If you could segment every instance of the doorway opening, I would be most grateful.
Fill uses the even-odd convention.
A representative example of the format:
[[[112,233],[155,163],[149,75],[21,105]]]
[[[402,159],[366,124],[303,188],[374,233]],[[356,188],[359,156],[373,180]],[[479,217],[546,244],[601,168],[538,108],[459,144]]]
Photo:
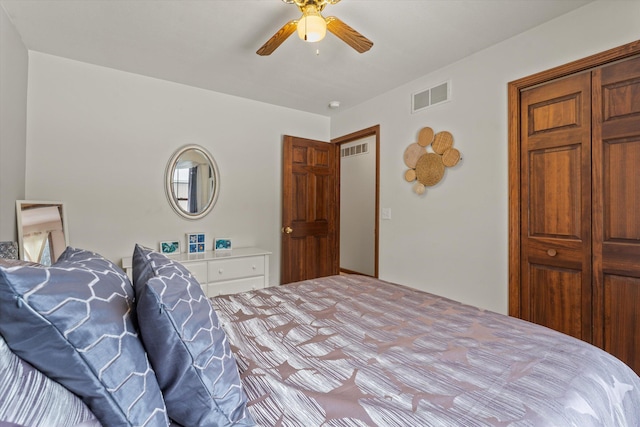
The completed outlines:
[[[376,125],[335,139],[330,142],[338,145],[338,174],[339,178],[338,221],[337,220],[340,260],[340,273],[348,273],[361,274],[378,278],[379,232],[378,228],[379,220],[379,132],[380,126]]]

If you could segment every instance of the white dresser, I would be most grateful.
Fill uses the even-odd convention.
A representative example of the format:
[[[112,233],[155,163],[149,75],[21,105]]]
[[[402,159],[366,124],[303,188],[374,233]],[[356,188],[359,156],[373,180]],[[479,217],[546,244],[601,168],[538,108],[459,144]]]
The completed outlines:
[[[178,261],[186,267],[200,283],[206,295],[210,297],[226,294],[230,294],[262,288],[269,286],[269,258],[270,252],[257,248],[235,248],[228,252],[220,252],[208,251],[198,254],[189,254],[185,253],[173,255],[167,257]],[[122,258],[122,266],[130,278],[132,277],[132,257]]]

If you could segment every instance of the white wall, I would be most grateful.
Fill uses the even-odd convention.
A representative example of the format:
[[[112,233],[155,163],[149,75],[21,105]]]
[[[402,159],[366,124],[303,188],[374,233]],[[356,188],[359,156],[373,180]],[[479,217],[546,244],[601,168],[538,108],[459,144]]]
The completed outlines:
[[[381,124],[381,208],[392,207],[392,219],[380,223],[380,277],[502,312],[507,312],[507,82],[640,38],[640,2],[600,0],[344,112],[331,119],[158,80],[37,53],[30,52],[27,128],[26,198],[66,201],[72,245],[93,249],[116,261],[130,254],[135,241],[154,247],[161,240],[183,238],[185,231],[206,231],[210,243],[215,234],[234,238],[234,246],[257,245],[274,252],[271,262],[271,282],[279,281],[281,140],[283,133],[326,141],[377,124]],[[214,154],[221,170],[222,190],[217,206],[204,220],[192,222],[179,218],[166,203],[162,182],[165,164],[175,149],[186,143],[200,143]],[[403,152],[423,126],[452,132],[464,158],[458,166],[447,170],[445,180],[419,197],[404,180]],[[410,114],[410,94],[451,78],[453,101],[415,114]]]
[[[3,8],[0,6],[0,202],[0,241],[17,241],[16,231],[15,200],[23,199],[25,192],[26,119],[28,52],[21,39]]]
[[[392,208],[392,220],[380,222],[380,278],[404,284],[503,313],[508,311],[508,234],[507,107],[507,82],[640,39],[640,1],[604,1],[595,2],[387,93],[375,99],[345,111],[331,120],[331,137],[335,138],[377,124],[381,125],[381,208]],[[437,131],[448,130],[454,135],[455,147],[461,151],[463,159],[456,167],[447,170],[443,181],[420,197],[412,192],[412,186],[404,180],[403,152],[408,145],[416,140],[418,131],[426,125]],[[452,101],[412,115],[410,111],[411,94],[449,79],[452,80]]]
[[[156,248],[160,240],[184,239],[186,232],[206,232],[208,250],[215,236],[231,237],[235,247],[256,246],[272,251],[270,270],[272,283],[279,284],[280,248],[281,152],[283,134],[323,140],[329,140],[329,118],[124,72],[30,51],[29,71],[26,196],[31,199],[65,201],[72,246],[93,250],[117,262],[123,257],[131,255],[135,242]],[[189,143],[200,144],[211,152],[220,168],[221,192],[214,210],[202,220],[192,221],[182,219],[169,206],[164,194],[164,173],[166,164],[176,148]]]

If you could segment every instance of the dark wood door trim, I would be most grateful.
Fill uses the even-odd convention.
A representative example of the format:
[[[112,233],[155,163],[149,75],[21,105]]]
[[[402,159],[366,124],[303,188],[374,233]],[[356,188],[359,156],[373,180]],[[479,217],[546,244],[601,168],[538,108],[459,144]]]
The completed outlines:
[[[338,146],[370,136],[375,136],[376,163],[375,204],[375,234],[374,241],[375,243],[374,277],[379,277],[379,239],[380,185],[380,125],[375,125],[368,128],[357,131],[331,140],[331,143],[337,144]],[[337,218],[336,223],[338,230],[336,235],[340,236],[339,223],[340,225],[340,204],[339,206],[340,196],[339,192],[340,190],[340,150],[338,150],[337,169],[338,173],[337,186],[338,190],[337,203]]]
[[[508,83],[508,163],[509,185],[509,272],[508,276],[509,284],[509,315],[519,317],[521,313],[520,276],[521,267],[520,263],[521,245],[520,239],[521,233],[520,217],[521,211],[520,176],[521,170],[520,161],[521,157],[520,146],[520,93],[527,88],[583,71],[595,68],[640,54],[640,40],[638,40],[594,55],[517,80]]]

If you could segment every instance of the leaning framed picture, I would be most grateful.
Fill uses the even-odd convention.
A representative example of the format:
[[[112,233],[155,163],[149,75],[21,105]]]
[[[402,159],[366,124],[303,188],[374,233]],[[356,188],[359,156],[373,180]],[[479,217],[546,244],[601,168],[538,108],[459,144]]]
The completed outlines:
[[[205,252],[205,233],[187,233],[187,252],[190,254],[197,253],[201,253]]]
[[[215,238],[214,241],[214,250],[217,251],[228,251],[232,250],[232,242],[230,238]]]
[[[178,254],[181,252],[180,249],[180,241],[178,240],[173,240],[171,241],[164,241],[160,242],[160,249],[161,253],[166,254]]]

